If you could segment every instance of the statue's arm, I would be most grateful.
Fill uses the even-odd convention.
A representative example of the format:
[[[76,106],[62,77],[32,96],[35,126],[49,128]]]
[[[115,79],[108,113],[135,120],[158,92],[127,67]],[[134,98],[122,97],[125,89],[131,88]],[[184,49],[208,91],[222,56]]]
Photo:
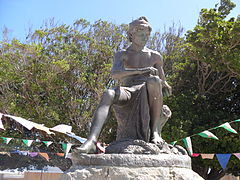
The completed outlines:
[[[136,75],[140,74],[149,73],[154,70],[153,69],[153,67],[151,70],[151,67],[141,68],[128,68],[124,67],[125,52],[124,51],[122,52],[117,52],[114,57],[114,60],[111,72],[112,77],[115,79],[121,79],[129,76]]]
[[[170,96],[172,94],[172,90],[171,86],[167,83],[165,75],[163,68],[163,59],[161,55],[159,54],[161,53],[155,52],[153,54],[155,59],[155,63],[156,62],[154,66],[158,71],[159,76],[162,81],[163,91],[166,96]]]

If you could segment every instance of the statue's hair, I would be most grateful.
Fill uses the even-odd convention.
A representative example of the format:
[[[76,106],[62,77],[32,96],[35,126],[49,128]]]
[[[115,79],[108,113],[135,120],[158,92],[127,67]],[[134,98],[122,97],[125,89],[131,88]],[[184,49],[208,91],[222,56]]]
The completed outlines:
[[[149,23],[148,22],[147,18],[144,16],[143,16],[139,17],[139,18],[135,20],[130,23],[129,24],[129,29],[127,33],[129,41],[132,42],[132,35],[136,30],[137,27],[142,26],[147,26],[149,30],[150,33],[152,30],[152,29]]]

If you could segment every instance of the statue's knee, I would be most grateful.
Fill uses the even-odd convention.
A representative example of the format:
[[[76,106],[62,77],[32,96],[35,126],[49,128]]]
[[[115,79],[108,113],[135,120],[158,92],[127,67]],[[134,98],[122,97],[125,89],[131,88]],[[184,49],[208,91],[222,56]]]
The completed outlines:
[[[115,91],[111,89],[107,89],[106,91],[105,89],[103,96],[108,99],[112,101],[114,100],[115,95]]]
[[[157,76],[151,76],[153,77],[149,77],[147,81],[147,85],[154,86],[156,85],[161,86],[161,79]]]

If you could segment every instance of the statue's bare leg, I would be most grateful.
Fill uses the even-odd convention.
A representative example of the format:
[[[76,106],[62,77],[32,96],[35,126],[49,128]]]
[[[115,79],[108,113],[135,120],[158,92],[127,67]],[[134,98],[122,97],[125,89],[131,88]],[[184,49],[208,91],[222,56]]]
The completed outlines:
[[[147,80],[147,84],[148,98],[150,110],[150,121],[151,141],[156,144],[160,144],[163,143],[163,140],[160,135],[159,128],[158,126],[160,125],[160,115],[162,110],[163,102],[162,87],[160,78],[157,76],[152,76]]]
[[[97,141],[103,126],[106,120],[109,113],[109,110],[113,102],[115,95],[115,91],[113,90],[106,90],[102,96],[102,98],[94,114],[90,131],[90,135],[88,136],[87,141],[78,148],[77,147],[77,152],[84,153],[95,153],[96,151],[96,143]]]

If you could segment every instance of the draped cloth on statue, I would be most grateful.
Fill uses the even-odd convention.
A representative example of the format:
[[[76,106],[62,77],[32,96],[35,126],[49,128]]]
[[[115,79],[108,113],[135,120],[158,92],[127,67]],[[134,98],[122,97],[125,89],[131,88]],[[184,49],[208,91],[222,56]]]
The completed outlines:
[[[150,135],[150,117],[149,110],[148,97],[146,83],[146,77],[139,78],[135,77],[127,82],[133,85],[125,87],[121,86],[116,88],[117,99],[117,103],[114,104],[113,107],[115,114],[118,123],[117,136],[116,140],[131,139],[137,139],[142,140],[149,143]]]

